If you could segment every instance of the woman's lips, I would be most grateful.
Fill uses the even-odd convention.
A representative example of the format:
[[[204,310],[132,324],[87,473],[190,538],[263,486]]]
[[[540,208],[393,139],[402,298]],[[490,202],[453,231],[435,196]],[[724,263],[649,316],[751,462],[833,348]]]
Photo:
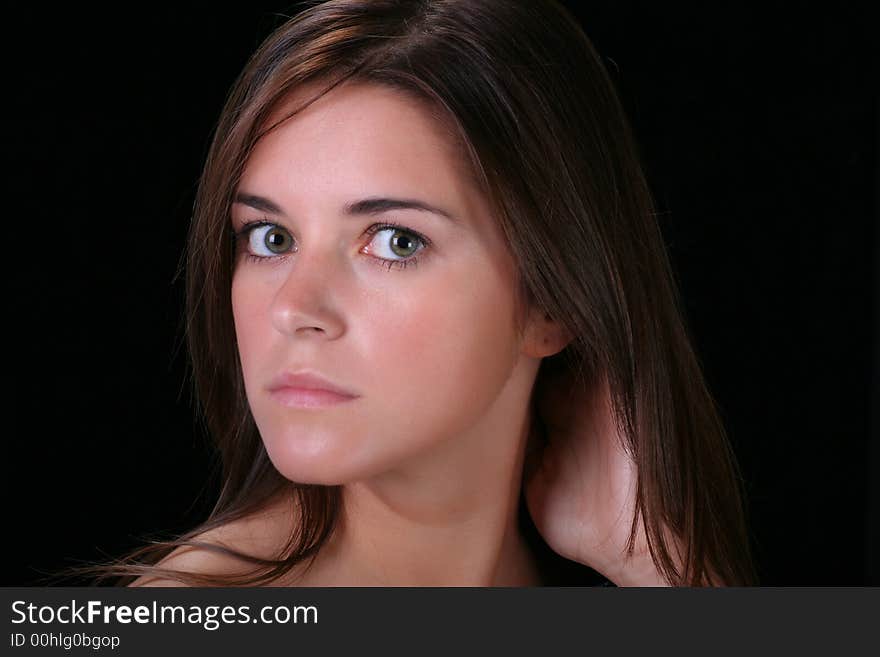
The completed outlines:
[[[286,371],[281,373],[272,380],[268,387],[270,392],[281,389],[312,390],[326,392],[330,392],[343,397],[358,397],[356,393],[332,382],[327,378],[315,371],[308,371],[304,370],[297,372]]]
[[[285,387],[270,390],[271,397],[277,402],[286,407],[311,408],[325,407],[356,399],[354,396],[341,394],[327,390]]]
[[[356,399],[358,395],[334,383],[315,370],[301,370],[297,372],[286,371],[279,374],[270,384],[268,390],[273,400],[286,407],[307,408],[320,408],[338,404]]]

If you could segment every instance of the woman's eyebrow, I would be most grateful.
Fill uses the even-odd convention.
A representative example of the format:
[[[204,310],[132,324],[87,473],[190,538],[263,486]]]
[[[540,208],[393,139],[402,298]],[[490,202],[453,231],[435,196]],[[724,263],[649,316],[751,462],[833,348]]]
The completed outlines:
[[[433,205],[414,199],[403,199],[372,197],[347,204],[343,209],[343,215],[348,216],[373,215],[399,209],[412,209],[432,213],[454,222],[459,221],[452,213]],[[260,211],[280,216],[286,216],[282,209],[274,202],[264,197],[243,192],[236,194],[234,202],[246,205]]]

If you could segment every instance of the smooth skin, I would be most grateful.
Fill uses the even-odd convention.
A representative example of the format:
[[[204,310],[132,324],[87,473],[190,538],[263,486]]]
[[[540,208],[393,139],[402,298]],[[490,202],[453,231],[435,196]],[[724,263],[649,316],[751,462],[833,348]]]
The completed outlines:
[[[240,201],[231,208],[232,228],[240,235],[231,290],[236,334],[248,401],[273,466],[292,482],[343,485],[344,512],[340,528],[306,573],[297,568],[281,585],[318,586],[412,585],[540,586],[536,563],[517,527],[516,512],[532,418],[531,397],[541,359],[561,351],[571,338],[543,313],[527,308],[526,331],[518,335],[515,325],[515,264],[485,199],[473,183],[450,129],[414,100],[383,87],[346,82],[263,136],[248,160],[236,193],[270,200],[277,213]],[[585,563],[621,585],[663,584],[648,558],[623,562],[622,548],[628,534],[635,474],[631,460],[614,446],[618,439],[594,390],[576,426],[565,423],[566,408],[551,399],[540,397],[550,426],[572,426],[565,434],[551,435],[548,448],[538,454],[526,489],[530,512],[549,546],[562,555]],[[296,511],[283,499],[261,514],[203,537],[269,557],[296,520]],[[267,389],[279,372],[312,369],[359,396],[349,402],[318,408],[286,408]],[[347,215],[342,208],[353,202],[376,197],[417,200],[442,209],[453,218],[407,208],[374,215]],[[174,554],[162,564],[211,572],[236,570],[227,558],[184,551]],[[304,86],[270,117],[270,126],[315,89]],[[402,225],[402,229],[367,230],[386,221]],[[272,223],[247,233],[246,224],[259,221]],[[413,253],[419,262],[398,268]]]

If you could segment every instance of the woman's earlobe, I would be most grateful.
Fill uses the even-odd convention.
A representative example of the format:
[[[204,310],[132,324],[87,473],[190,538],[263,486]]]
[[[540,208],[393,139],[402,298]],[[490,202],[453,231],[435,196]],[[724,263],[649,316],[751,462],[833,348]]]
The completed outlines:
[[[565,349],[572,340],[571,334],[562,326],[554,322],[553,325],[544,336],[543,340],[546,347],[551,350],[547,355],[553,355]]]
[[[563,350],[573,340],[570,333],[562,324],[552,319],[548,313],[533,313],[523,345],[523,352],[531,357],[540,358],[553,355]]]

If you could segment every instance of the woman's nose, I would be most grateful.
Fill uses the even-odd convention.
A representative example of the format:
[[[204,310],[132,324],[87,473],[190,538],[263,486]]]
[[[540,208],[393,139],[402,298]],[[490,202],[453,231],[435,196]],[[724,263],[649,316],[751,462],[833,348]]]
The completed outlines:
[[[302,249],[289,255],[293,258],[293,264],[274,297],[270,308],[271,320],[277,330],[292,337],[310,335],[318,332],[330,339],[337,337],[343,331],[343,324],[339,315],[334,309],[334,287],[340,279],[342,265],[337,259],[339,255],[329,250],[313,251],[307,254]]]

